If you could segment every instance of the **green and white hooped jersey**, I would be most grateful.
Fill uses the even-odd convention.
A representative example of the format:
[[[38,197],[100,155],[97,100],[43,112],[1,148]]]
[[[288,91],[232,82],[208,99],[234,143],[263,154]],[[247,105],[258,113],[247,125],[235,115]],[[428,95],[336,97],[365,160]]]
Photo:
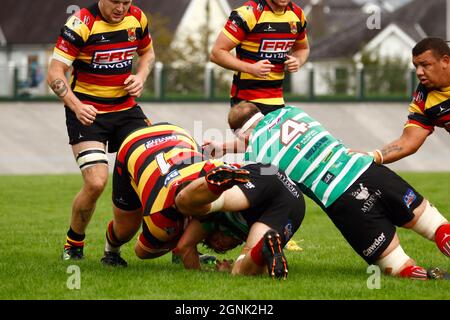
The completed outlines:
[[[373,157],[361,153],[348,154],[345,146],[328,132],[322,125],[299,108],[287,106],[268,114],[260,121],[250,137],[249,144],[244,157],[245,162],[253,162],[270,163],[277,166],[281,169],[309,195],[313,195],[324,207],[330,206],[370,165],[373,161]]]

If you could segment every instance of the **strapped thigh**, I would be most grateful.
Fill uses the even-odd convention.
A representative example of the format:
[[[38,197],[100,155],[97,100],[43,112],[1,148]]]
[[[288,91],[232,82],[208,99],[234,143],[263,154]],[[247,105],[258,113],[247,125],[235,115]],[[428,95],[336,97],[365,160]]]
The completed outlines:
[[[76,159],[77,163],[80,168],[80,170],[83,170],[89,167],[99,164],[103,164],[108,165],[108,158],[105,151],[103,149],[99,148],[89,148],[79,152],[76,157]]]

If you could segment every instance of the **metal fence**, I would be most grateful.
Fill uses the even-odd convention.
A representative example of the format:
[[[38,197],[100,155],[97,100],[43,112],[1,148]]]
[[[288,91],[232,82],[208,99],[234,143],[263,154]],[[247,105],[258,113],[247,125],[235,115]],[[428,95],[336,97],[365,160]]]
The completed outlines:
[[[287,101],[402,101],[409,100],[413,91],[417,84],[417,79],[414,71],[412,70],[390,75],[376,67],[355,66],[355,68],[337,68],[326,74],[317,71],[311,63],[300,71],[300,75],[286,73],[284,84],[285,97]],[[145,101],[228,101],[232,72],[220,69],[212,64],[207,64],[206,66],[174,67],[165,66],[158,61],[146,82],[143,94],[140,100]],[[42,65],[31,67],[11,65],[0,65],[0,100],[52,100],[56,98],[45,82],[47,66]]]

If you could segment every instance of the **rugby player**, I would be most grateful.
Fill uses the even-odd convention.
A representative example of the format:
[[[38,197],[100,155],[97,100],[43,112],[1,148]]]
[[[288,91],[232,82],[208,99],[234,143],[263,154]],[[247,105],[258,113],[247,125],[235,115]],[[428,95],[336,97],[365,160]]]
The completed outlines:
[[[306,32],[306,20],[302,9],[292,1],[284,0],[253,0],[246,2],[240,7],[232,11],[222,31],[213,46],[210,57],[211,61],[227,69],[235,71],[231,91],[231,106],[243,100],[249,100],[256,104],[264,114],[284,106],[283,91],[282,87],[286,68],[289,73],[297,72],[306,61],[309,54],[309,47]],[[236,56],[230,53],[236,47]]]
[[[407,121],[404,126],[402,135],[396,140],[379,149],[372,151],[376,163],[391,163],[415,153],[423,144],[429,135],[433,133],[435,127],[442,127],[450,133],[450,49],[447,43],[443,40],[439,38],[425,38],[416,44],[412,51],[412,59],[413,63],[416,68],[416,74],[420,82],[416,90],[413,95],[413,99],[409,107],[409,113]]]
[[[142,94],[144,84],[152,68],[155,58],[151,37],[149,33],[147,17],[140,9],[132,5],[132,0],[100,0],[95,5],[82,9],[69,18],[67,22],[61,30],[49,67],[47,80],[49,85],[55,93],[64,103],[67,129],[70,143],[75,158],[83,176],[83,186],[73,200],[71,220],[63,251],[62,258],[66,260],[83,258],[85,232],[95,209],[96,203],[107,183],[108,175],[108,159],[106,153],[106,144],[110,153],[115,152],[127,134],[135,129],[149,124],[149,121],[134,99]],[[136,74],[131,74],[133,57],[138,54]],[[66,73],[72,68],[70,85],[66,78]]]
[[[287,275],[287,265],[281,247],[299,227],[304,215],[304,204],[301,192],[293,186],[283,174],[267,178],[258,176],[259,167],[249,166],[248,170],[225,165],[221,160],[205,161],[194,139],[182,128],[169,124],[159,124],[137,130],[127,137],[118,151],[113,177],[113,204],[114,218],[107,227],[104,257],[100,260],[106,265],[119,266],[127,266],[126,261],[120,256],[120,247],[133,237],[142,223],[142,230],[135,247],[136,256],[143,259],[156,258],[174,249],[184,229],[186,216],[198,215],[203,216],[214,211],[249,209],[248,218],[274,227],[255,226],[255,232],[261,237],[270,229],[270,238],[266,241],[268,246],[275,247],[274,252],[266,251],[266,260],[261,261],[262,240],[254,255],[259,263],[276,262],[270,272],[279,277]],[[231,189],[236,184],[240,186]],[[264,218],[259,217],[264,213]]]
[[[304,194],[312,198],[327,214],[353,248],[367,263],[378,265],[386,274],[423,280],[436,277],[447,277],[446,273],[429,272],[420,266],[403,251],[396,232],[396,226],[412,229],[424,237],[435,242],[444,255],[450,258],[450,225],[447,219],[417,191],[405,181],[386,167],[373,162],[373,157],[363,153],[348,153],[346,147],[329,133],[321,124],[300,109],[288,106],[264,116],[255,105],[249,102],[242,102],[230,110],[228,119],[230,127],[242,142],[238,144],[234,141],[209,143],[208,147],[220,148],[225,152],[229,150],[235,151],[236,145],[244,146],[245,161],[267,163],[277,166],[300,187]],[[269,170],[261,174],[272,174]]]
[[[193,182],[180,192],[179,197],[187,199],[182,206],[177,206],[178,210],[188,213],[204,214],[211,211],[226,211],[210,215],[208,221],[191,220],[178,243],[174,253],[181,256],[184,266],[190,269],[200,269],[200,263],[196,245],[202,241],[217,252],[222,253],[233,248],[242,242],[246,242],[240,254],[232,268],[227,262],[221,262],[221,267],[224,267],[233,274],[254,275],[261,274],[267,271],[272,278],[281,278],[286,279],[288,272],[288,267],[286,259],[283,253],[283,248],[300,226],[304,216],[305,206],[303,195],[296,185],[281,171],[273,167],[275,174],[271,175],[260,175],[261,170],[269,166],[260,164],[252,164],[241,167],[250,172],[250,182],[236,186],[224,192],[218,197],[210,192],[205,181],[199,180]]]

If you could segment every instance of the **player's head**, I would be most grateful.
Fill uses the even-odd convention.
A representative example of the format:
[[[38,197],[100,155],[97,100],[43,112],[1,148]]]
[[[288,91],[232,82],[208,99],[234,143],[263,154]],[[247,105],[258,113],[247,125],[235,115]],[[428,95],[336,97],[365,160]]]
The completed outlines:
[[[242,240],[238,239],[235,237],[221,230],[218,229],[208,234],[203,243],[205,246],[213,250],[218,253],[224,253],[236,247],[241,244],[242,244]]]
[[[230,128],[237,134],[243,134],[251,128],[254,128],[259,121],[263,116],[260,112],[256,105],[250,102],[246,101],[242,101],[232,107],[228,115],[228,121]]]
[[[99,8],[103,17],[107,22],[112,23],[118,23],[122,21],[125,17],[129,10],[133,0],[99,0]]]
[[[421,83],[428,88],[442,88],[450,85],[450,48],[444,40],[439,38],[425,38],[416,44],[412,50],[413,63],[416,68],[416,74]]]
[[[291,1],[289,0],[268,0],[268,1],[273,7],[273,9],[278,10],[280,10],[286,8]]]
[[[234,248],[242,243],[246,237],[246,231],[242,230],[242,228],[235,223],[233,219],[230,219],[230,215],[235,213],[214,212],[205,220],[202,223],[203,228],[208,232],[203,242],[204,245],[218,253],[223,253]]]

